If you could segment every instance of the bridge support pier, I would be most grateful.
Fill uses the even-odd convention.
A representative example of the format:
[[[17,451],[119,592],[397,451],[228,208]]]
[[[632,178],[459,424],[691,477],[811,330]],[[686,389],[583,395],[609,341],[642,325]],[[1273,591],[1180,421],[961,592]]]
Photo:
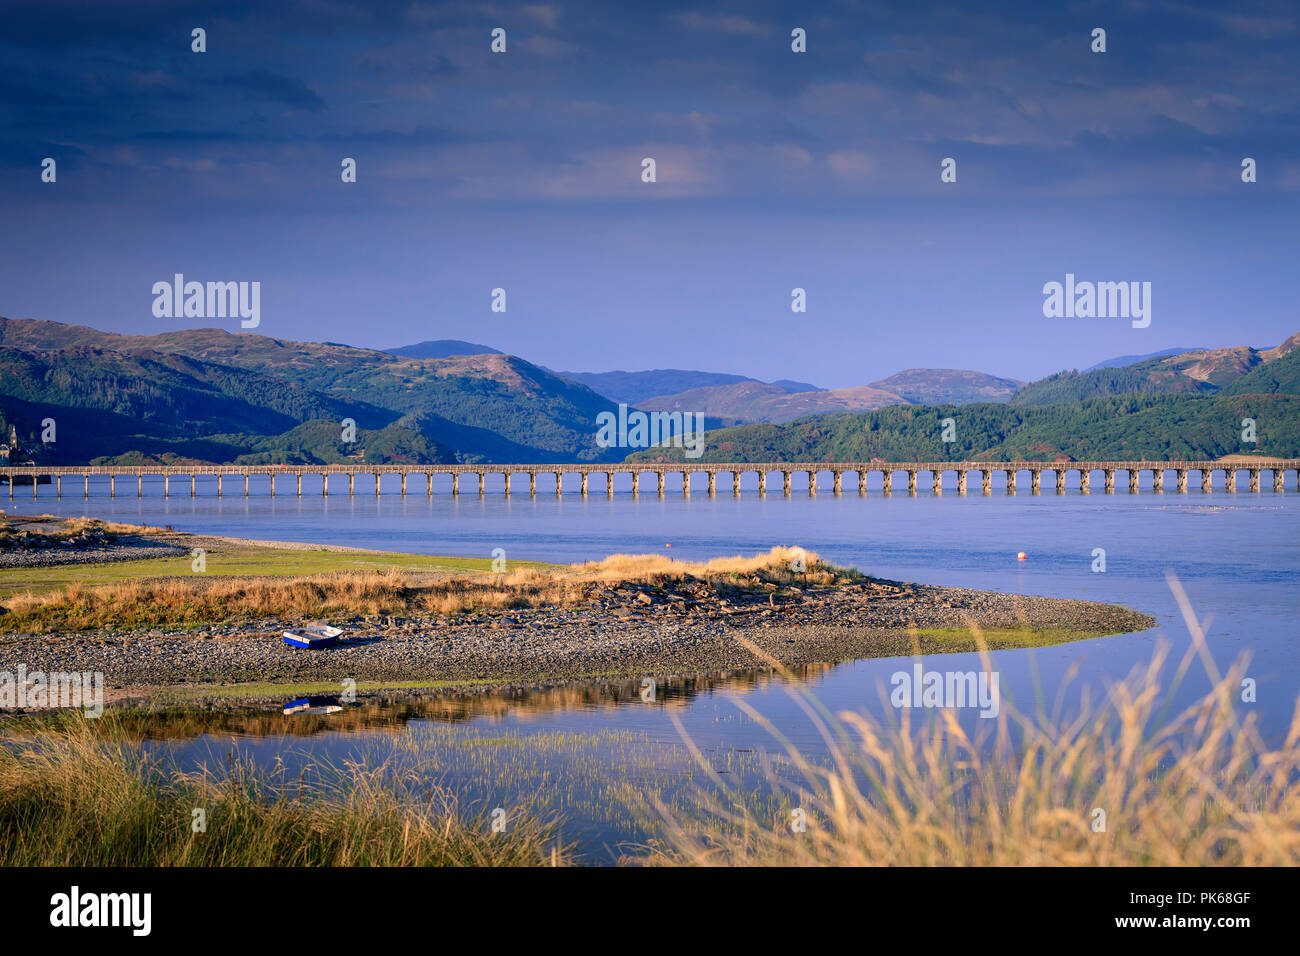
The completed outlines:
[[[431,498],[433,493],[432,488],[432,481],[433,473],[426,473],[426,495]]]
[[[554,473],[555,475],[555,494],[557,499],[561,497],[563,492],[562,481],[563,473],[558,471]]]
[[[374,493],[376,497],[379,497],[381,492],[381,479],[382,475],[379,473],[374,473]]]
[[[883,492],[885,496],[892,496],[892,471],[886,470],[882,472]]]
[[[1188,473],[1186,469],[1180,469],[1176,471],[1176,489],[1178,494],[1187,494],[1187,485]]]
[[[980,469],[981,478],[981,493],[986,496],[991,495],[991,471]]]
[[[1080,492],[1085,495],[1090,494],[1090,488],[1091,472],[1087,469],[1079,469]]]
[[[665,493],[665,474],[662,470],[656,473],[657,483],[657,494],[659,497],[663,497]]]
[[[56,498],[61,498],[61,480],[62,476],[59,474],[56,478]]]
[[[588,473],[582,472],[580,476],[580,493],[583,498],[588,497]]]
[[[1237,473],[1235,468],[1230,468],[1226,470],[1226,490],[1231,493],[1235,493],[1236,489],[1236,485]]]
[[[243,476],[243,495],[245,498],[249,497],[249,477],[246,473]]]
[[[613,484],[613,480],[615,473],[611,471],[605,473],[606,483],[606,489],[607,497],[612,499],[614,493]]]
[[[529,473],[529,491],[530,497],[536,497],[536,473]]]
[[[931,470],[931,476],[932,482],[931,489],[932,495],[942,495],[942,483],[943,471]]]
[[[1200,473],[1201,481],[1201,494],[1208,494],[1212,492],[1212,481],[1213,469],[1202,469]]]
[[[818,473],[816,470],[810,469],[807,473],[807,480],[808,484],[807,488],[809,496],[815,496],[817,492]]]
[[[477,473],[477,492],[479,497],[485,497],[485,473]]]
[[[405,497],[407,493],[407,475],[404,471],[401,475],[400,488],[400,496]]]
[[[758,474],[758,491],[761,497],[766,495],[767,473],[761,470]]]
[[[276,493],[275,484],[275,474],[271,472],[268,476],[269,480],[269,489],[270,497],[274,498]]]
[[[1128,494],[1139,494],[1139,482],[1140,472],[1136,469],[1128,469]]]
[[[691,490],[690,487],[691,472],[687,470],[683,470],[681,473],[682,481],[682,491],[683,497],[690,497]]]
[[[1153,469],[1152,476],[1153,489],[1155,493],[1163,493],[1164,477],[1164,473],[1163,469]]]
[[[137,486],[138,498],[142,498],[142,475],[137,475]],[[247,479],[245,476],[245,488],[247,485]]]
[[[1016,472],[1013,470],[1005,470],[1006,480],[1006,494],[1011,495],[1016,495]]]
[[[833,477],[833,494],[839,497],[842,493],[842,472],[835,471],[832,473]]]
[[[784,496],[789,497],[791,494],[791,472],[782,472],[783,478],[783,492]]]
[[[741,473],[737,471],[732,473],[732,492],[734,497],[741,497]]]
[[[867,473],[862,470],[858,470],[856,474],[857,476],[857,493],[861,496],[865,495],[867,491]]]
[[[296,477],[296,496],[301,498],[302,494],[302,476],[300,472]]]
[[[1031,495],[1039,495],[1041,492],[1041,472],[1036,470],[1031,473]]]
[[[1253,493],[1258,493],[1260,490],[1260,469],[1250,469],[1249,474],[1249,491]]]
[[[453,481],[452,484],[452,492],[453,496],[459,496],[459,485],[460,473],[453,473],[452,476]]]
[[[908,496],[915,496],[917,492],[917,473],[914,469],[907,472]]]
[[[1273,485],[1273,492],[1279,494],[1283,492],[1283,482],[1284,472],[1280,469],[1272,469]]]
[[[965,496],[967,493],[967,472],[964,470],[959,470],[957,474],[957,489],[959,496]]]
[[[328,480],[329,476],[328,472],[322,472],[322,497],[328,497]]]
[[[716,473],[710,470],[707,474],[707,493],[709,497],[714,497],[716,494]]]
[[[1115,473],[1113,469],[1108,469],[1104,471],[1104,494],[1115,494],[1114,481]]]
[[[89,475],[83,475],[84,487],[84,496],[87,500],[89,497]],[[192,485],[194,479],[192,477]]]

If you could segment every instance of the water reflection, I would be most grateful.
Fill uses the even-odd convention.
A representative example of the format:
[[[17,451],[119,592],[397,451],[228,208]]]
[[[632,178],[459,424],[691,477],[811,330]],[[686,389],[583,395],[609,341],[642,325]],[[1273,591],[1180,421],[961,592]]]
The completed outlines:
[[[116,710],[114,716],[126,738],[140,740],[181,740],[207,735],[249,737],[308,737],[324,733],[399,733],[412,721],[427,721],[450,724],[512,720],[521,724],[570,712],[600,713],[627,707],[687,709],[698,697],[723,691],[744,694],[782,683],[808,684],[843,666],[835,663],[814,663],[792,667],[784,674],[768,669],[744,669],[697,675],[679,675],[655,679],[653,700],[646,700],[644,683],[635,680],[577,683],[551,687],[511,688],[480,693],[449,692],[375,694],[347,704],[340,696],[314,696],[295,698],[280,705],[153,710],[131,707]],[[333,706],[341,708],[326,714],[322,709]]]

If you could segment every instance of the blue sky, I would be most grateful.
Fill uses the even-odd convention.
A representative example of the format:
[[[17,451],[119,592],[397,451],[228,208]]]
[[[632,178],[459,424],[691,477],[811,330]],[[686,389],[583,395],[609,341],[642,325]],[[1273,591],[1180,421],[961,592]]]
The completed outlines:
[[[0,313],[141,333],[238,321],[154,318],[150,287],[180,271],[189,279],[261,281],[263,334],[385,348],[429,338],[469,338],[561,370],[686,367],[850,387],[914,366],[970,368],[1026,379],[1124,354],[1181,346],[1272,345],[1300,329],[1295,281],[1300,184],[1300,23],[1294,3],[676,4],[343,2],[9,2],[0,43]],[[1140,330],[1119,319],[1044,319],[1042,285],[1070,272],[1082,280],[1152,282],[1152,325]],[[790,312],[790,290],[807,289],[808,313]],[[57,158],[58,182],[39,181],[43,157]],[[957,159],[957,183],[939,182],[942,158]],[[342,158],[357,159],[358,183],[340,182]],[[808,53],[790,52],[791,28],[806,29]],[[490,53],[492,28],[507,29],[507,53]],[[206,28],[208,52],[190,52],[190,30]],[[640,182],[644,156],[657,159],[658,183]],[[1244,156],[1258,161],[1258,183],[1240,182]],[[507,289],[507,313],[489,311],[492,288]],[[1092,28],[1107,29],[1107,53],[1090,52]]]

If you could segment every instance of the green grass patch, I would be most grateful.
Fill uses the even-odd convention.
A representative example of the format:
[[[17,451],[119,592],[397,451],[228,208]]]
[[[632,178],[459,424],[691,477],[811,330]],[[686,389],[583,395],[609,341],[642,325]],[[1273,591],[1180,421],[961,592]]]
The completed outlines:
[[[1106,630],[1082,630],[1063,628],[1011,628],[982,630],[981,633],[990,650],[1048,647],[1076,641],[1105,636],[1114,632]],[[968,628],[936,628],[916,631],[922,653],[950,653],[973,652],[979,649],[972,631]]]
[[[340,571],[389,570],[463,574],[490,571],[492,559],[454,556],[343,552],[320,550],[297,550],[251,545],[231,545],[207,550],[204,577],[260,576],[301,576]],[[99,585],[166,577],[197,577],[201,574],[192,570],[192,559],[189,554],[132,561],[91,564],[73,564],[48,567],[0,569],[0,599],[18,594],[42,594],[60,590],[72,584]],[[508,567],[555,567],[542,562],[510,561]]]

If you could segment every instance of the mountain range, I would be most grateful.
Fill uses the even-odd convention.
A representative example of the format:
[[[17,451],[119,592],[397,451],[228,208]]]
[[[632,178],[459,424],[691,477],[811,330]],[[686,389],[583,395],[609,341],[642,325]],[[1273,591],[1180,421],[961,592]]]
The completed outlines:
[[[595,445],[595,416],[616,408],[608,399],[512,355],[490,354],[421,359],[330,343],[303,343],[213,329],[184,330],[149,336],[128,336],[46,321],[0,319],[0,412],[24,434],[40,433],[40,422],[49,416],[58,423],[59,441],[43,450],[47,461],[117,460],[124,455],[160,461],[242,462],[276,457],[291,463],[354,461],[602,461],[623,457],[620,451]],[[355,442],[340,442],[342,419],[351,418],[359,431]]]
[[[342,462],[594,462],[622,460],[629,449],[599,447],[595,440],[597,417],[622,403],[653,411],[704,412],[709,429],[707,459],[728,458],[1014,454],[1069,457],[1133,440],[1136,433],[1117,428],[1119,418],[1138,428],[1179,415],[1181,424],[1164,424],[1165,445],[1203,452],[1230,447],[1232,428],[1215,438],[1188,429],[1226,428],[1221,417],[1259,406],[1261,449],[1281,454],[1291,427],[1275,417],[1294,414],[1289,397],[1300,393],[1300,334],[1272,349],[1240,347],[1141,357],[1129,365],[1062,372],[1030,384],[973,371],[916,368],[859,387],[827,389],[788,380],[767,383],[740,375],[673,369],[595,373],[555,372],[486,346],[455,340],[435,340],[383,351],[332,343],[305,343],[215,329],[188,329],[154,335],[123,335],[47,321],[0,318],[0,436],[14,424],[23,440],[17,454],[53,464],[91,462],[329,463]],[[932,448],[930,428],[945,417],[957,418],[962,441]],[[58,424],[54,443],[38,440],[47,418]],[[650,449],[639,457],[674,456],[673,450]]]
[[[1230,455],[1300,458],[1300,336],[1299,332],[1271,350],[1242,347],[1205,350],[1140,360],[1128,366],[1085,372],[1062,372],[1022,387],[1008,403],[995,403],[888,406],[872,412],[819,415],[784,424],[754,424],[709,431],[702,461],[865,461],[950,460],[1215,459]],[[655,449],[634,453],[633,461],[678,461],[683,457],[680,449]],[[943,441],[947,430],[954,440]]]

